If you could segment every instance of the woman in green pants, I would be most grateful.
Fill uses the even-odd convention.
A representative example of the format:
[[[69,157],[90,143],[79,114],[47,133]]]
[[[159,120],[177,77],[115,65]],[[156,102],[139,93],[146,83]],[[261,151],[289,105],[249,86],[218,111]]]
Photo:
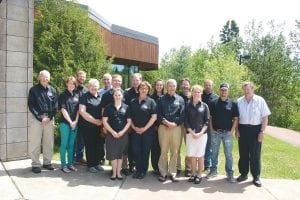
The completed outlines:
[[[61,143],[60,150],[61,166],[61,170],[66,173],[71,173],[69,172],[78,170],[71,164],[73,163],[74,145],[77,133],[77,124],[79,115],[78,111],[79,107],[79,94],[75,93],[76,85],[76,81],[75,77],[71,76],[65,80],[66,85],[66,89],[59,97],[58,104],[59,102],[59,108],[62,114],[60,125]],[[68,155],[68,163],[66,163],[66,150]]]

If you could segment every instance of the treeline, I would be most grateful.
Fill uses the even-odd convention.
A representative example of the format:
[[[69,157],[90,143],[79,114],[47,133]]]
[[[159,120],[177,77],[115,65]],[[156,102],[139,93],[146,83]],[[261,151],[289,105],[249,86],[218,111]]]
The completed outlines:
[[[177,80],[188,78],[194,83],[200,84],[207,78],[212,79],[217,85],[221,82],[228,82],[231,86],[230,94],[233,99],[242,95],[241,90],[241,83],[246,80],[251,80],[256,84],[257,88],[256,92],[265,98],[272,111],[270,121],[272,125],[300,130],[300,74],[299,70],[300,48],[300,21],[295,21],[295,29],[288,37],[284,36],[282,27],[271,21],[265,31],[263,24],[252,21],[245,30],[246,34],[244,38],[240,37],[238,25],[233,20],[226,23],[220,32],[220,41],[209,41],[206,47],[200,48],[193,52],[190,46],[183,46],[178,49],[172,49],[160,60],[160,70],[151,72],[143,72],[144,78],[153,83],[155,79],[160,78],[164,79],[173,78]],[[64,79],[68,76],[74,74],[80,69],[84,69],[87,73],[87,78],[99,78],[106,72],[111,70],[111,60],[107,60],[98,25],[89,19],[87,12],[78,5],[64,0],[35,0],[34,45],[34,66],[33,70],[34,78],[41,69],[47,69],[52,75],[50,83],[60,92],[64,89]]]
[[[235,99],[242,95],[241,85],[243,81],[250,80],[254,82],[256,86],[256,93],[264,97],[271,109],[270,124],[296,130],[300,130],[300,69],[299,65],[300,53],[300,21],[295,21],[295,30],[290,33],[289,37],[284,36],[284,30],[282,25],[276,25],[273,21],[267,24],[265,31],[262,24],[255,21],[250,22],[245,30],[246,34],[244,38],[240,37],[238,25],[233,20],[226,23],[220,33],[220,42],[209,41],[207,47],[197,49],[194,53],[189,46],[182,46],[178,49],[172,49],[164,55],[160,62],[160,69],[156,72],[144,72],[144,76],[153,82],[157,78],[167,79],[171,77],[177,80],[184,78],[189,78],[192,82],[201,84],[206,79],[212,79],[217,85],[222,82],[226,82],[231,85],[230,92],[230,96]],[[215,92],[218,92],[215,86]]]

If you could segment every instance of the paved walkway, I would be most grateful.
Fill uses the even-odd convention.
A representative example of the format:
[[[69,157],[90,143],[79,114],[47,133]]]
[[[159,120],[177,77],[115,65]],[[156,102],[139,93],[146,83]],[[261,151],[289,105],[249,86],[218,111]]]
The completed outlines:
[[[300,181],[275,179],[262,179],[263,187],[259,188],[255,187],[251,182],[251,178],[242,183],[228,184],[224,176],[219,176],[212,180],[203,179],[202,183],[198,185],[192,184],[187,182],[187,178],[181,177],[180,183],[173,183],[170,181],[163,183],[157,182],[157,177],[151,174],[147,175],[144,180],[138,180],[128,177],[121,181],[112,181],[109,179],[110,167],[105,165],[105,171],[94,174],[88,173],[85,167],[79,166],[79,171],[69,174],[65,174],[60,171],[58,162],[54,163],[57,168],[55,171],[44,171],[40,174],[32,174],[30,164],[31,160],[25,160],[6,162],[1,162],[0,167],[0,200],[14,200],[18,199],[43,200],[53,199],[58,200],[94,199],[109,200],[136,200],[161,199],[166,200],[170,199],[174,200],[181,199],[199,199],[206,200],[215,199],[230,200],[234,199],[253,200],[259,199],[270,200],[300,200]],[[266,131],[269,135],[300,147],[300,133],[286,129],[268,126]]]
[[[107,200],[146,200],[161,199],[166,200],[189,199],[216,200],[214,199],[230,200],[234,199],[251,200],[263,199],[264,200],[300,200],[300,181],[269,179],[262,179],[263,187],[259,189],[253,185],[250,178],[246,181],[242,183],[231,184],[226,181],[224,176],[220,176],[212,180],[205,180],[199,185],[192,184],[187,182],[187,178],[181,177],[180,183],[173,183],[170,181],[163,183],[158,182],[156,177],[151,174],[147,175],[144,180],[138,180],[128,177],[121,181],[111,181],[109,178],[110,167],[106,166],[105,171],[94,174],[88,173],[85,167],[80,166],[78,172],[74,172],[70,174],[64,174],[58,169],[54,171],[43,171],[39,174],[32,174],[30,166],[30,160],[25,160],[6,162],[0,164],[0,200],[28,199],[33,200],[54,200],[96,199]],[[60,164],[56,163],[54,164],[58,168]]]
[[[286,142],[298,147],[300,147],[300,133],[295,131],[283,128],[276,127],[272,126],[267,126],[266,131],[267,134],[271,135],[271,136]]]

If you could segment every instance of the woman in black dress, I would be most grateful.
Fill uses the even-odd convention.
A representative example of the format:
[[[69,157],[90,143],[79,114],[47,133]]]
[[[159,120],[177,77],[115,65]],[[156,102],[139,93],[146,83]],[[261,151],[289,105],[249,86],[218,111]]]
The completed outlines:
[[[129,108],[126,104],[122,102],[123,95],[123,91],[119,88],[113,90],[114,103],[110,104],[105,107],[102,120],[103,120],[103,124],[106,129],[108,133],[106,137],[106,156],[107,160],[111,161],[112,169],[112,175],[110,179],[113,180],[117,179],[122,181],[123,177],[121,176],[122,158],[126,150],[128,142],[128,136],[127,132],[131,125],[131,119],[129,113]]]

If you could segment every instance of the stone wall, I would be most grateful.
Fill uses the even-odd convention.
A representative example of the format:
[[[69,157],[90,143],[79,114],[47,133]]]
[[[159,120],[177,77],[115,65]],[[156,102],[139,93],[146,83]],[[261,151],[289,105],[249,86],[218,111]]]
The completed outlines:
[[[32,85],[33,53],[33,31],[34,17],[33,13],[34,5],[34,0],[2,0],[0,7],[0,160],[5,161],[26,158],[28,155],[28,118],[27,97],[29,89]]]

